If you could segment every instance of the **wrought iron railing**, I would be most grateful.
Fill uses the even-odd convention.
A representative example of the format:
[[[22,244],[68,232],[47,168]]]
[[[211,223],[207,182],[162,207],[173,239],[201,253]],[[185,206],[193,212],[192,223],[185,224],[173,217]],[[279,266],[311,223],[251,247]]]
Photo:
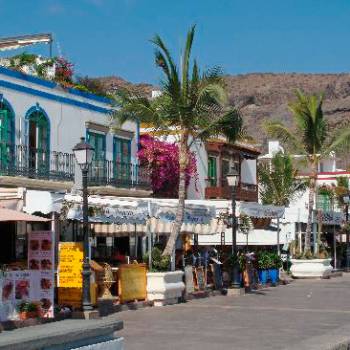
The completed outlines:
[[[66,153],[50,151],[19,145],[14,146],[0,143],[0,174],[10,176],[24,176],[29,178],[65,181],[72,181],[74,178],[74,155]]]
[[[130,188],[131,187],[141,187],[146,188],[150,187],[150,178],[149,173],[146,167],[135,164],[129,163],[117,162],[106,160],[95,160],[90,167],[89,174],[89,184],[93,186],[104,186],[109,185],[109,186]]]
[[[51,151],[29,147],[21,145],[12,145],[0,143],[0,176],[21,176],[36,179],[43,179],[61,181],[74,181],[75,161],[73,154]],[[105,160],[101,161],[94,161],[90,167],[89,176],[89,186],[104,186],[108,185],[112,186],[129,188],[133,187],[150,188],[150,179],[148,171],[145,167],[129,163],[121,163]]]

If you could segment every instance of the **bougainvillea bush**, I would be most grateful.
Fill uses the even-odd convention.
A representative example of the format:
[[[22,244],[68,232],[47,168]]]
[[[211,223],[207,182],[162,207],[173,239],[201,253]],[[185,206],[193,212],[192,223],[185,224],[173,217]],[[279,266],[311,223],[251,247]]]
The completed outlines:
[[[158,197],[177,198],[178,194],[179,176],[179,149],[177,144],[165,142],[158,140],[149,135],[142,135],[140,138],[140,148],[138,154],[139,159],[141,164],[146,166],[150,169],[151,183],[154,196]],[[188,186],[192,177],[197,182],[197,171],[195,154],[192,151],[189,156],[189,163],[186,170],[186,185]]]

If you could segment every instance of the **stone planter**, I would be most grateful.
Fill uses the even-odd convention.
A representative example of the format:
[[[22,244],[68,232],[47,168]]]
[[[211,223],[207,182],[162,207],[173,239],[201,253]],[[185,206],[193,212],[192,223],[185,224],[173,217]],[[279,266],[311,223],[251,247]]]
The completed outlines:
[[[331,259],[291,259],[292,266],[290,270],[293,278],[328,278],[334,268],[330,265]]]
[[[185,288],[185,283],[184,285],[183,279],[184,271],[176,271],[172,272],[147,272],[147,296],[148,300],[153,301],[155,306],[161,306],[178,303],[178,299],[182,296],[182,293]]]

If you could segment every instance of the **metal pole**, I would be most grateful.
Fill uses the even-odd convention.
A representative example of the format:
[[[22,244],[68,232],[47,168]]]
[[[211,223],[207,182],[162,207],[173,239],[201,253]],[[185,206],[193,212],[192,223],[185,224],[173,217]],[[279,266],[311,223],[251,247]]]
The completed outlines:
[[[281,219],[277,218],[277,252],[279,257],[281,255],[280,246],[280,220]]]
[[[234,258],[233,272],[233,276],[232,287],[236,289],[240,288],[239,270],[239,266],[237,252],[236,232],[237,228],[237,224],[235,212],[236,212],[236,187],[232,185],[232,254],[235,259]]]
[[[346,254],[346,271],[349,272],[350,270],[350,237],[348,224],[349,216],[349,206],[350,205],[346,204],[346,229],[347,227],[346,234],[346,247],[347,245]]]
[[[87,182],[88,170],[83,168],[82,173],[83,197],[83,225],[84,247],[84,256],[82,276],[83,278],[83,310],[86,311],[92,310],[91,298],[90,293],[90,279],[91,273],[89,257],[89,238],[88,215],[88,203]]]

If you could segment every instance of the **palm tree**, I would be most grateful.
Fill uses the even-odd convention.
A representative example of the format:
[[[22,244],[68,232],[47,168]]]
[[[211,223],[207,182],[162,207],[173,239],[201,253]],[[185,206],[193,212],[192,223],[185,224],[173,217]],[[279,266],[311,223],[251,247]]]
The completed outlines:
[[[287,154],[283,154],[282,152],[277,152],[271,160],[271,164],[261,164],[258,168],[258,175],[260,187],[259,190],[260,197],[263,204],[271,204],[279,206],[289,206],[290,202],[294,199],[306,189],[306,185],[305,181],[295,179],[297,176],[297,170],[294,168],[291,156]]]
[[[282,123],[278,121],[270,121],[265,123],[265,127],[269,135],[278,139],[292,152],[303,156],[310,170],[309,179],[308,218],[305,237],[304,254],[310,254],[310,242],[312,223],[312,214],[313,212],[317,173],[320,160],[329,156],[333,152],[339,152],[349,149],[350,141],[350,128],[346,126],[342,128],[335,129],[330,126],[325,119],[322,108],[323,100],[323,95],[307,95],[298,90],[296,93],[296,101],[290,103],[289,108],[291,112],[296,126],[296,130],[291,130]]]
[[[122,123],[128,120],[137,120],[152,125],[155,129],[165,133],[169,132],[176,133],[179,138],[179,180],[178,205],[175,220],[163,254],[168,255],[172,254],[183,222],[186,193],[186,181],[185,170],[189,160],[188,156],[191,145],[197,140],[204,141],[215,135],[224,135],[232,143],[240,132],[242,125],[241,115],[236,108],[228,108],[222,72],[220,68],[216,67],[201,73],[195,60],[191,64],[191,53],[195,32],[195,25],[188,32],[180,68],[178,68],[167,47],[159,35],[154,36],[152,42],[155,46],[155,63],[162,71],[164,78],[161,82],[161,95],[154,99],[149,99],[136,94],[131,91],[119,91],[116,99],[120,109],[116,111],[113,117],[116,122]]]

